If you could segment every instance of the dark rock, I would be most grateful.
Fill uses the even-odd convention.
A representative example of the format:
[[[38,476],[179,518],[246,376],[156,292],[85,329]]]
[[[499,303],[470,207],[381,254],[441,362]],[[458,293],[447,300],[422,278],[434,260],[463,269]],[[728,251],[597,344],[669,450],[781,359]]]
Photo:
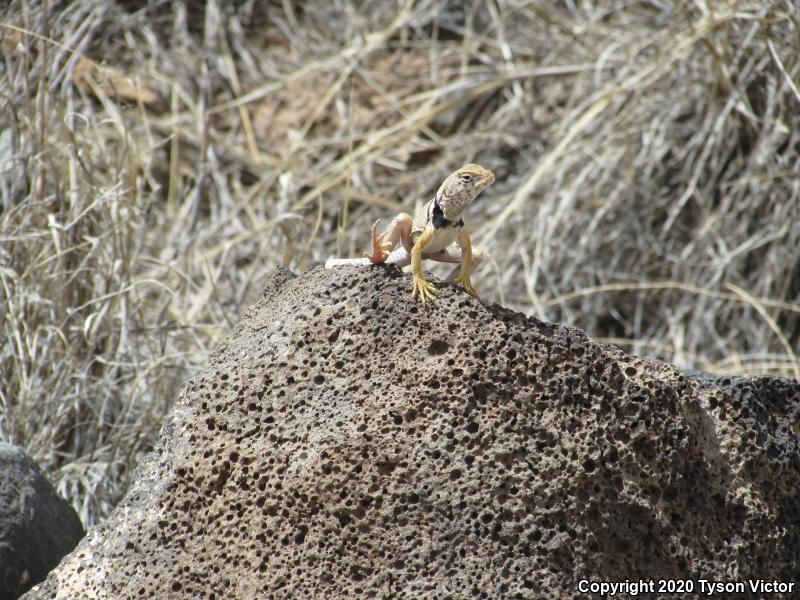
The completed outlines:
[[[41,582],[63,557],[75,548],[84,533],[79,517],[68,503],[58,495],[31,458],[20,449],[12,445],[0,443],[0,600],[15,599],[35,584]]]
[[[724,581],[768,580],[797,581],[800,559],[800,383],[773,378],[727,379],[684,375],[672,366],[631,356],[614,347],[593,341],[580,331],[546,323],[471,298],[459,288],[441,284],[436,303],[421,305],[411,299],[409,278],[394,268],[345,268],[313,270],[297,278],[284,270],[273,273],[266,293],[200,375],[186,385],[162,433],[159,448],[141,467],[129,494],[106,523],[90,532],[79,547],[30,598],[58,596],[229,598],[577,598],[579,581],[686,579]],[[654,596],[675,598],[675,588]]]

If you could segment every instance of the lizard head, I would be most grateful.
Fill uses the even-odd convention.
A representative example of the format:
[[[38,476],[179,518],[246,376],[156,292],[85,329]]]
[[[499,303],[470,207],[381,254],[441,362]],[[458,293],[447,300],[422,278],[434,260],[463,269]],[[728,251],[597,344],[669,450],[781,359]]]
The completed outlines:
[[[487,187],[495,181],[495,175],[490,171],[476,164],[467,164],[447,177],[440,187],[436,195],[436,203],[442,210],[446,219],[450,221],[458,221],[464,209]]]

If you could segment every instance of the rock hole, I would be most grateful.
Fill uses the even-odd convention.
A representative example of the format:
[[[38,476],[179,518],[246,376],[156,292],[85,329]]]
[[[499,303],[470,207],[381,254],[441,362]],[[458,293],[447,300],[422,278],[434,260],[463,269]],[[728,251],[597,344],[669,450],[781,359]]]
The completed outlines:
[[[445,354],[449,349],[449,344],[442,340],[435,340],[431,342],[428,348],[428,354],[433,356]]]
[[[308,531],[308,527],[305,525],[300,525],[294,539],[295,544],[301,544],[304,542],[306,535]]]

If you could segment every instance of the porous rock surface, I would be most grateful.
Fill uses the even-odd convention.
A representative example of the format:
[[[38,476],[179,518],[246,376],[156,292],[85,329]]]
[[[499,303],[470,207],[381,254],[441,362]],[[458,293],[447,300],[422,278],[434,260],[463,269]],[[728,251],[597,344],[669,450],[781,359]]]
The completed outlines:
[[[6,443],[0,443],[0,600],[14,600],[36,583],[43,581],[51,569],[67,554],[75,548],[84,533],[80,519],[72,507],[58,495],[33,459],[20,448]]]
[[[420,305],[410,299],[410,278],[393,267],[316,269],[299,276],[276,270],[265,293],[204,371],[186,385],[165,427],[158,450],[140,467],[136,483],[108,521],[95,529],[30,598],[68,597],[257,598],[575,598],[579,581],[676,578],[797,580],[800,567],[800,384],[775,378],[717,380],[683,374],[669,365],[637,358],[587,338],[581,331],[548,324],[471,298],[459,288],[442,284],[435,303]]]

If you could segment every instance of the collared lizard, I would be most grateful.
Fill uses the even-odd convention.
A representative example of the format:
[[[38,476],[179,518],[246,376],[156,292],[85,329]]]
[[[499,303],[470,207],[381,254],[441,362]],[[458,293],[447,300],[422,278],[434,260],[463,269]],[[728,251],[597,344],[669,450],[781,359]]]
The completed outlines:
[[[423,303],[434,298],[437,289],[424,278],[421,263],[423,258],[449,263],[461,263],[447,278],[461,284],[467,292],[476,297],[477,293],[470,281],[470,275],[480,262],[482,255],[480,250],[472,247],[469,235],[462,219],[462,212],[483,190],[496,180],[492,172],[476,164],[467,164],[447,177],[433,198],[418,210],[413,218],[408,213],[402,213],[395,217],[384,232],[377,236],[378,219],[372,226],[371,251],[364,253],[365,259],[329,259],[326,263],[326,268],[350,264],[363,265],[389,263],[401,268],[411,264],[413,282],[412,297],[419,295],[419,300]]]

